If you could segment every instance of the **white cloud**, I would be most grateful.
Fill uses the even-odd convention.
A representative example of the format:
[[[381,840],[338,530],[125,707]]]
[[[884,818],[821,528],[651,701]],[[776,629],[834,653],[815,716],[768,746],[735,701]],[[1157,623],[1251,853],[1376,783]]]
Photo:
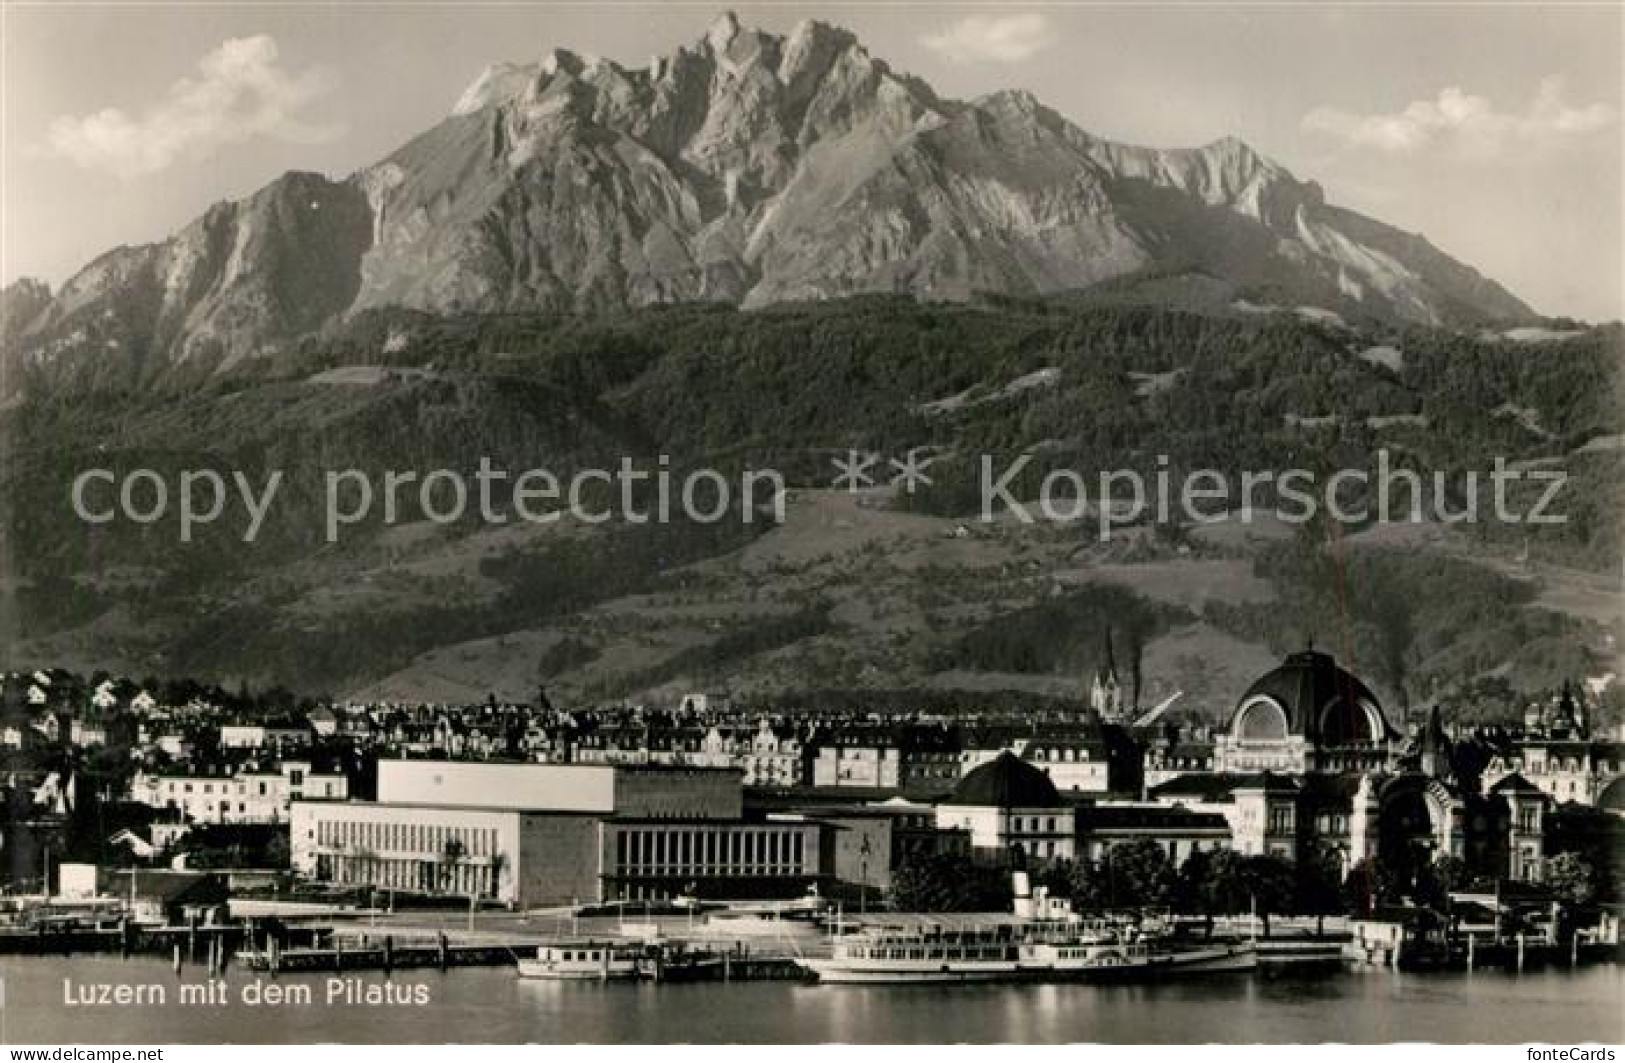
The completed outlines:
[[[1324,106],[1311,112],[1303,120],[1304,128],[1334,137],[1351,146],[1369,147],[1396,154],[1440,149],[1474,157],[1492,158],[1516,151],[1549,146],[1563,139],[1593,132],[1612,124],[1617,114],[1606,104],[1573,105],[1567,100],[1565,84],[1560,77],[1545,78],[1532,101],[1521,111],[1498,111],[1488,99],[1451,87],[1443,89],[1436,99],[1414,101],[1398,113],[1362,115]]]
[[[1047,19],[1041,14],[1029,13],[995,16],[969,16],[939,32],[925,36],[921,41],[925,46],[955,62],[994,61],[999,62],[1018,62],[1031,56],[1049,44]]]
[[[108,171],[120,177],[129,178],[161,172],[181,158],[202,159],[224,147],[264,136],[304,144],[327,140],[339,134],[338,126],[304,120],[299,113],[331,88],[331,79],[318,69],[291,71],[280,65],[276,41],[265,35],[226,40],[199,61],[199,77],[178,80],[161,99],[136,116],[114,107],[80,117],[62,116],[53,121],[48,134],[48,152],[68,159],[83,168]]]

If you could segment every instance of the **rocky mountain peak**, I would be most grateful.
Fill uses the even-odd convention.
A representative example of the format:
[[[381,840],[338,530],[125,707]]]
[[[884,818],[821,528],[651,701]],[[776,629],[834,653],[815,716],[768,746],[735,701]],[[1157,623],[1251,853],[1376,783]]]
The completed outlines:
[[[1202,154],[1226,164],[1250,168],[1265,166],[1274,166],[1244,141],[1233,135],[1226,135],[1212,141],[1198,149]]]
[[[740,33],[741,25],[735,13],[731,9],[721,13],[713,22],[706,32],[705,39],[714,51],[725,52]]]
[[[512,99],[525,89],[537,75],[540,69],[538,64],[522,64],[511,62],[498,62],[487,67],[463,92],[451,110],[454,117],[473,113],[485,107]]]
[[[978,98],[974,104],[985,110],[1003,110],[1019,114],[1034,115],[1046,110],[1036,96],[1028,90],[1019,88],[997,90]]]
[[[1194,150],[1193,154],[1207,171],[1214,175],[1214,183],[1232,191],[1256,181],[1281,179],[1296,180],[1284,167],[1256,151],[1249,145],[1235,136],[1226,136]]]
[[[632,67],[559,48],[538,59],[494,63],[476,77],[443,120],[380,162],[342,181],[292,174],[246,200],[212,209],[170,241],[102,256],[39,309],[11,314],[10,335],[45,359],[95,343],[98,351],[142,346],[175,361],[214,351],[220,365],[275,352],[330,319],[381,306],[433,311],[590,310],[695,300],[758,304],[881,291],[957,300],[988,291],[1034,294],[1072,289],[1169,263],[1193,264],[1242,290],[1263,285],[1303,304],[1432,324],[1477,324],[1529,318],[1531,311],[1502,288],[1417,238],[1324,202],[1322,191],[1232,136],[1186,149],[1151,149],[1094,137],[1020,88],[965,102],[942,99],[922,80],[894,70],[847,30],[807,19],[782,37],[747,25],[727,11],[690,44]],[[43,297],[27,291],[7,301],[32,309]]]
[[[540,72],[545,79],[579,77],[587,69],[595,64],[585,57],[567,48],[555,47],[540,62]]]

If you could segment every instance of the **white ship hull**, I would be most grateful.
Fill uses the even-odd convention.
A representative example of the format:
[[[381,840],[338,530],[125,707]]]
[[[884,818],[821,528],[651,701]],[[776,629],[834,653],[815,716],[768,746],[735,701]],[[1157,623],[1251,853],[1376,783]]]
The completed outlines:
[[[520,958],[516,964],[519,978],[561,981],[601,981],[634,979],[640,975],[636,952],[625,947],[601,942],[573,942],[539,946],[534,957]]]
[[[805,960],[804,965],[816,974],[820,983],[837,984],[946,984],[1019,981],[1024,977],[1017,962],[889,961]]]
[[[1038,954],[1013,961],[832,959],[803,961],[823,984],[947,984],[989,982],[1080,982],[1091,983],[1142,982],[1151,983],[1182,978],[1247,973],[1258,968],[1256,952],[1249,946],[1231,946],[1177,952],[1121,957],[1096,955],[1075,961]]]
[[[580,967],[565,967],[523,958],[517,965],[519,977],[530,979],[568,981],[630,980],[637,977],[637,971],[634,965],[586,968]]]

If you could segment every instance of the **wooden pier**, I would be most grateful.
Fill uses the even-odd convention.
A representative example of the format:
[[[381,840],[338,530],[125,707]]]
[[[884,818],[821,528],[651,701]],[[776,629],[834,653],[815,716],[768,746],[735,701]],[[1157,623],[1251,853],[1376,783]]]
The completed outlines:
[[[513,966],[551,939],[484,935],[477,938],[453,932],[394,931],[385,933],[348,929],[312,932],[307,944],[288,944],[271,937],[260,940],[251,935],[236,959],[249,969],[266,972],[347,972]],[[647,954],[640,958],[638,977],[656,982],[796,980],[807,977],[804,969],[793,956],[776,953],[758,954],[744,947],[722,948],[674,940],[647,943]]]

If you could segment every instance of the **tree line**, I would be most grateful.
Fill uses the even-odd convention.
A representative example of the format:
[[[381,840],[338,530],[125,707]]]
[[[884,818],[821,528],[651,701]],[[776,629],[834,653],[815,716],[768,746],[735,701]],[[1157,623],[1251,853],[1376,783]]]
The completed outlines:
[[[1404,852],[1376,855],[1357,862],[1344,871],[1336,851],[1320,843],[1295,862],[1274,854],[1244,854],[1228,849],[1198,850],[1177,865],[1159,841],[1140,839],[1111,846],[1101,857],[1053,860],[1033,869],[1033,883],[1070,900],[1077,911],[1160,909],[1208,919],[1246,914],[1257,916],[1266,935],[1274,916],[1360,916],[1385,906],[1409,903],[1443,910],[1450,892],[1494,886],[1471,875],[1463,862],[1453,857],[1425,860]],[[1012,900],[1010,869],[979,863],[966,854],[913,855],[893,871],[890,900],[894,908],[907,912],[1008,911]],[[1557,898],[1572,908],[1603,898],[1607,889],[1597,868],[1581,853],[1563,853],[1549,861],[1547,883]]]

